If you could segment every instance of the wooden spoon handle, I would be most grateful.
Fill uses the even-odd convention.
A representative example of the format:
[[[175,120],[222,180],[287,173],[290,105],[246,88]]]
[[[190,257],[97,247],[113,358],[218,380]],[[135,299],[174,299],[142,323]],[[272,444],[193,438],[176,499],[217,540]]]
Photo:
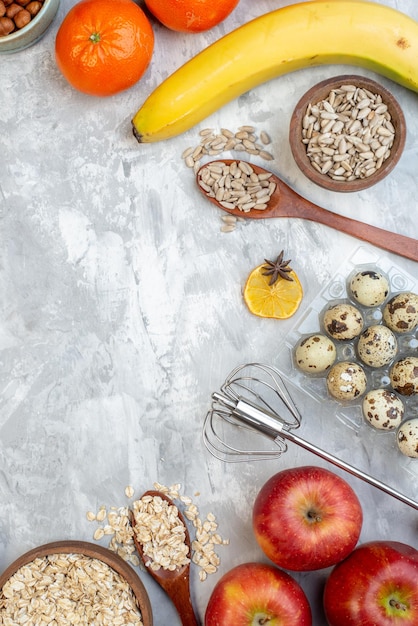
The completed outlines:
[[[170,594],[171,599],[179,615],[183,626],[200,626],[200,624],[197,620],[191,601],[189,590],[189,582],[187,578],[183,586],[178,585],[177,592]]]
[[[332,212],[315,205],[298,194],[284,184],[280,183],[280,191],[282,196],[286,196],[286,201],[282,200],[276,216],[296,217],[320,223],[394,253],[414,261],[418,261],[418,240],[388,231]],[[269,216],[274,217],[274,209]]]

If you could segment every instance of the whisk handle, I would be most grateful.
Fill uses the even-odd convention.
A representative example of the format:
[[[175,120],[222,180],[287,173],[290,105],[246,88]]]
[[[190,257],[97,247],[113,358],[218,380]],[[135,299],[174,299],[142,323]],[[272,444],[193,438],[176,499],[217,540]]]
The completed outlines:
[[[285,424],[278,415],[271,413],[265,409],[262,409],[248,400],[244,400],[240,398],[235,405],[233,412],[234,417],[240,420],[248,426],[252,427],[258,431],[274,440],[278,435],[283,433],[285,426]]]
[[[299,437],[292,432],[283,429],[279,436],[284,438],[298,445],[340,468],[391,496],[417,510],[418,510],[418,503],[415,501],[382,482],[354,467],[313,444]]]
[[[253,429],[277,442],[290,441],[351,474],[413,508],[418,511],[418,503],[389,486],[311,443],[299,437],[289,430],[289,426],[279,416],[259,407],[246,399],[238,398],[233,400],[215,392],[212,396],[214,400],[222,404],[229,414],[243,424]]]

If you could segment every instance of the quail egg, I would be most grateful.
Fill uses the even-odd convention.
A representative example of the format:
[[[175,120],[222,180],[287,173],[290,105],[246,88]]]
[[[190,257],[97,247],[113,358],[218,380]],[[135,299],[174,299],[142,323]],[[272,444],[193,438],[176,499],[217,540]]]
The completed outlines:
[[[406,421],[399,426],[397,433],[397,444],[400,452],[406,456],[414,458],[418,458],[418,418],[413,418]]]
[[[383,322],[393,331],[399,333],[405,333],[413,331],[418,324],[418,295],[411,292],[403,292],[394,296],[388,301],[383,310]]]
[[[394,363],[390,370],[390,381],[394,390],[404,396],[411,396],[418,393],[418,357],[411,356],[407,356]]]
[[[344,361],[335,364],[328,373],[326,381],[328,391],[331,396],[339,400],[352,400],[364,394],[367,386],[367,380],[366,375],[361,365],[352,362]]]
[[[359,309],[352,305],[347,303],[341,303],[330,306],[325,312],[323,318],[324,327],[327,334],[334,339],[339,340],[350,340],[358,336],[362,331],[364,323],[363,316]]]
[[[383,304],[389,292],[389,283],[385,276],[378,272],[371,270],[364,270],[356,273],[351,279],[349,283],[349,288],[354,299],[361,305],[368,307],[374,307]]]
[[[357,349],[359,358],[367,365],[374,368],[382,367],[390,362],[396,356],[397,350],[397,340],[393,332],[387,327],[383,325],[374,325],[365,329],[359,338]]]
[[[364,417],[374,428],[387,431],[392,430],[400,424],[404,415],[404,405],[401,399],[394,393],[387,389],[382,388],[372,390],[367,393],[363,399],[362,408]]]
[[[298,368],[304,372],[309,373],[323,373],[331,367],[335,361],[337,355],[335,346],[332,340],[324,335],[320,334],[315,334],[305,338],[300,342],[295,351],[295,358]]]

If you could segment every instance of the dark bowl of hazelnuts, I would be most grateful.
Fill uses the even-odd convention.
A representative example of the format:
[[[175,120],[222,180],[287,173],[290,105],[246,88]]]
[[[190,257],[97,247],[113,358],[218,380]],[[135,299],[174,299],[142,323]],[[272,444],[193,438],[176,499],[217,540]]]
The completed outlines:
[[[60,0],[0,0],[0,54],[6,54],[20,51],[36,43],[44,34],[52,22],[57,12]]]

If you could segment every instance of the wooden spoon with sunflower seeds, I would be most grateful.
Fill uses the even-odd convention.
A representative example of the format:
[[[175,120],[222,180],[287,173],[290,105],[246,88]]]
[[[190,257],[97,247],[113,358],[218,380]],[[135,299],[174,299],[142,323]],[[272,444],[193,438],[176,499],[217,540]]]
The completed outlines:
[[[260,219],[282,217],[299,218],[317,222],[414,261],[418,261],[418,240],[384,230],[379,228],[335,213],[322,208],[305,199],[292,189],[278,177],[271,172],[253,164],[238,160],[216,160],[205,164],[197,171],[196,180],[199,188],[203,195],[222,210],[238,217],[254,219]],[[248,197],[242,208],[237,208],[236,202],[231,202],[219,188],[239,187],[242,180],[242,173],[249,175],[251,170],[253,174],[254,184],[257,184],[256,177],[274,184],[275,186],[267,202],[261,202],[266,195],[263,190],[259,191],[257,202],[261,205],[268,205],[261,209],[251,206],[254,201]],[[227,181],[223,169],[223,165],[233,169],[233,173]],[[251,191],[246,187],[245,192]],[[215,186],[214,180],[218,181]]]
[[[183,542],[188,549],[187,554],[188,559],[182,559],[182,563],[170,569],[166,567],[155,568],[152,553],[154,549],[159,550],[158,546],[159,540],[157,534],[163,532],[158,528],[150,530],[146,528],[147,540],[143,539],[146,536],[142,534],[140,518],[135,516],[135,511],[131,511],[130,519],[133,530],[133,537],[135,546],[148,572],[158,583],[171,599],[180,617],[183,626],[199,626],[193,607],[190,594],[190,562],[184,562],[191,558],[191,547],[189,533],[183,516],[169,497],[158,491],[151,490],[144,493],[139,500],[143,502],[149,501],[150,513],[156,522],[158,515],[157,509],[161,508],[161,528],[165,525],[165,515],[172,514],[174,521],[166,524],[168,529],[171,525],[170,537],[174,539],[179,535],[184,538]],[[150,551],[147,547],[148,544],[153,547]],[[170,554],[167,559],[172,560],[173,558]],[[160,498],[162,502],[158,503]]]

